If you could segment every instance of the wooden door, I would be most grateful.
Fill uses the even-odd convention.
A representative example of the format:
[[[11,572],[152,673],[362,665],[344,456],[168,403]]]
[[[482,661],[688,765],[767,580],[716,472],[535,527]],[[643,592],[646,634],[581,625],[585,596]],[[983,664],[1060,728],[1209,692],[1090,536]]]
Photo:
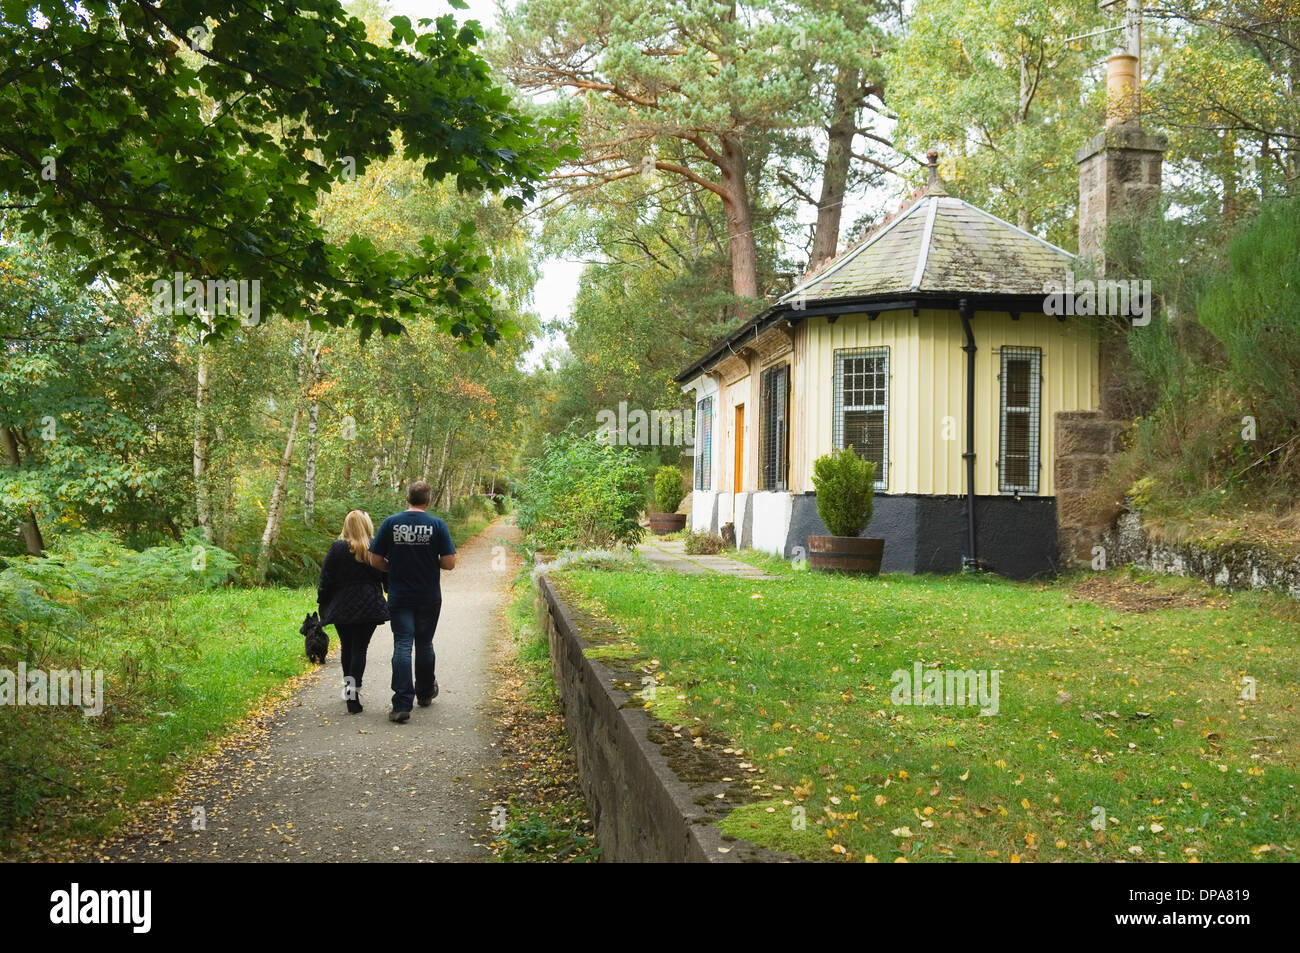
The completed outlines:
[[[738,493],[743,491],[744,438],[745,426],[744,404],[735,406],[734,440],[733,491]]]

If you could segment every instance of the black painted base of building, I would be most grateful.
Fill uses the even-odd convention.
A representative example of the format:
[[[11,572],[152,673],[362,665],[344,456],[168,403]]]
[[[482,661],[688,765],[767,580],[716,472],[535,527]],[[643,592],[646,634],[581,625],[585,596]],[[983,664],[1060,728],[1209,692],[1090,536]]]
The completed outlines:
[[[882,495],[875,496],[873,518],[861,536],[885,539],[882,572],[941,573],[960,571],[967,543],[967,498],[960,496]],[[980,568],[1016,579],[1053,575],[1058,571],[1059,555],[1055,497],[976,496],[975,505],[977,559]],[[795,494],[786,546],[786,557],[791,559],[797,546],[806,553],[808,536],[829,534],[817,513],[815,493]]]

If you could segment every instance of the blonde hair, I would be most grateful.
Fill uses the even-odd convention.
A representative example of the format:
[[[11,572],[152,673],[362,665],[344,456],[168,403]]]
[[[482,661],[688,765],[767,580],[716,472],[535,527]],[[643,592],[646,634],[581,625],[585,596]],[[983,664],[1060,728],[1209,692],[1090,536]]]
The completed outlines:
[[[346,541],[357,562],[368,563],[368,550],[374,531],[372,520],[366,512],[361,510],[352,510],[346,515],[339,539]]]

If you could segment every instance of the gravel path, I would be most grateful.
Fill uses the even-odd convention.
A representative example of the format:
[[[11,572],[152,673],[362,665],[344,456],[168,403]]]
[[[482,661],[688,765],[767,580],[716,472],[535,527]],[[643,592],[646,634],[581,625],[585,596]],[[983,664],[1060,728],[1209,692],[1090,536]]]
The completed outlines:
[[[377,630],[371,642],[362,692],[363,714],[347,715],[343,701],[337,637],[332,633],[328,663],[268,725],[263,740],[250,750],[231,749],[201,767],[149,833],[137,833],[108,849],[105,859],[164,861],[461,861],[487,858],[491,827],[491,771],[497,760],[492,728],[485,713],[492,646],[500,628],[513,561],[500,545],[518,530],[499,521],[462,547],[455,570],[442,576],[444,604],[435,640],[440,695],[427,710],[416,707],[405,726],[387,722],[392,636],[387,624]],[[206,814],[206,829],[192,831],[191,814],[197,804]]]

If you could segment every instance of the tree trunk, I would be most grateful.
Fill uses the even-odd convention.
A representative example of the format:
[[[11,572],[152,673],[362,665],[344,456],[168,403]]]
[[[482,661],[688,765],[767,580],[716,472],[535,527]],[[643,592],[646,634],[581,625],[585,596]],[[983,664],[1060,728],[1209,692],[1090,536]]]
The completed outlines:
[[[282,524],[286,496],[288,475],[301,413],[300,409],[295,409],[284,452],[279,465],[268,512],[266,525],[261,540],[256,568],[256,577],[260,583],[265,581],[271,552],[278,541]]]
[[[836,85],[833,116],[828,131],[828,147],[823,167],[822,186],[817,205],[817,217],[810,260],[810,271],[833,258],[838,250],[838,238],[851,159],[853,141],[857,131],[857,106],[859,101],[860,73],[855,69],[845,69],[840,72]]]
[[[210,357],[207,345],[200,342],[197,352],[196,387],[196,407],[193,449],[193,469],[195,489],[195,512],[196,522],[207,542],[211,543],[213,539],[210,485],[207,474],[210,458],[210,444],[208,423],[209,405]]]
[[[35,513],[29,509],[26,519],[20,525],[19,534],[29,554],[33,556],[42,556],[44,548],[44,542]],[[9,426],[0,426],[0,447],[3,451],[5,466],[16,470],[22,463],[17,438]]]
[[[408,483],[408,470],[415,429],[415,420],[418,415],[419,409],[415,407],[412,414],[412,422],[409,426],[399,464],[400,474],[400,489],[404,490]]]
[[[733,286],[733,293],[739,297],[758,298],[756,242],[753,233],[752,210],[748,195],[745,154],[738,135],[729,133],[722,136],[722,161],[720,165],[722,184],[727,194],[724,204],[726,214]]]
[[[304,522],[309,525],[313,522],[316,485],[318,440],[319,406],[316,390],[320,372],[320,347],[313,348],[309,376],[309,389],[310,399],[307,430],[308,435],[304,479],[304,497],[303,506]]]
[[[447,463],[455,438],[455,431],[448,431],[445,438],[439,468],[438,480],[435,494],[435,498],[440,500],[448,481],[449,474]]]
[[[319,412],[319,403],[314,399],[309,405],[307,431],[308,435],[304,479],[304,499],[303,503],[304,523],[311,524],[314,517],[317,463],[317,443]]]
[[[1222,139],[1223,197],[1221,210],[1224,224],[1228,228],[1235,224],[1240,210],[1238,180],[1238,160],[1236,156],[1237,139],[1233,133],[1225,131]]]
[[[383,453],[383,467],[388,475],[387,481],[391,490],[396,491],[399,489],[396,462],[390,454],[386,447]]]
[[[1036,85],[1030,78],[1028,55],[1022,55],[1020,63],[1020,74],[1018,96],[1018,107],[1014,132],[1014,151],[1017,158],[1024,155],[1024,133],[1028,119],[1029,110],[1036,90]],[[1031,231],[1030,212],[1023,192],[1018,195],[1016,214],[1016,225],[1023,231]]]
[[[432,461],[433,448],[431,443],[425,445],[420,479],[426,482],[430,482],[430,468]],[[439,415],[435,412],[429,423],[428,432],[432,438],[436,433],[439,420]]]

